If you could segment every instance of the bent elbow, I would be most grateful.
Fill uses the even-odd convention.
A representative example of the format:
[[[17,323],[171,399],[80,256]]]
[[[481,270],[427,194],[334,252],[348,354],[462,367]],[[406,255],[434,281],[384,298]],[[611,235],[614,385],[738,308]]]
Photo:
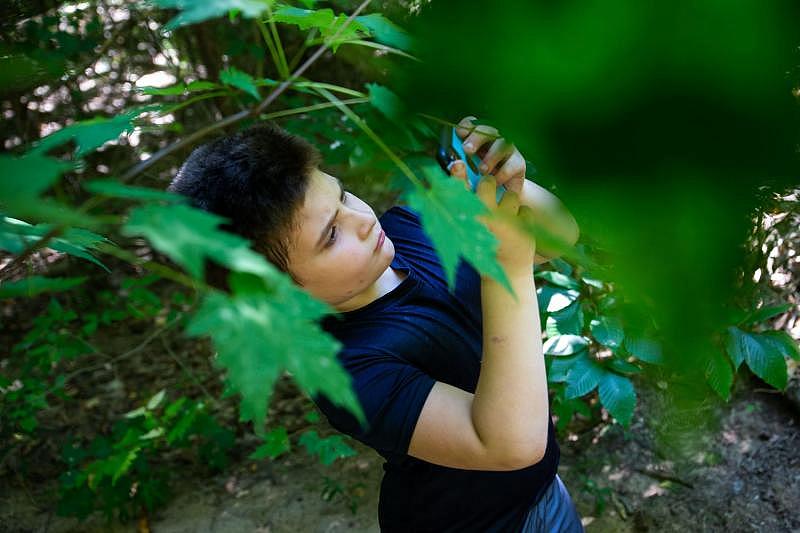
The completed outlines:
[[[546,442],[545,444],[536,446],[529,450],[527,450],[523,453],[519,453],[513,456],[506,462],[510,470],[518,470],[530,467],[542,461],[545,455],[546,449]]]

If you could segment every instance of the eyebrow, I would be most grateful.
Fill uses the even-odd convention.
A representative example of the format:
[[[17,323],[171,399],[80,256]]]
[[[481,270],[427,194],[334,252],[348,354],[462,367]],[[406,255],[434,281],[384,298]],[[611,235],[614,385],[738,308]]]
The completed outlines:
[[[338,206],[330,220],[327,223],[324,228],[320,237],[315,246],[315,250],[319,250],[324,241],[328,234],[335,220],[338,215],[339,211]],[[340,190],[340,202],[344,194],[344,190],[342,182],[339,178],[333,177],[335,178]]]

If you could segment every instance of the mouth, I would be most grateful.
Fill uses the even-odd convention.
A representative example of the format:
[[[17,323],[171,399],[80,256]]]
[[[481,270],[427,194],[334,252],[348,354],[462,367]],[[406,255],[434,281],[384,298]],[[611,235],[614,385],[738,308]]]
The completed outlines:
[[[383,244],[385,240],[385,232],[381,229],[379,234],[378,237],[375,249],[375,251],[379,250]]]

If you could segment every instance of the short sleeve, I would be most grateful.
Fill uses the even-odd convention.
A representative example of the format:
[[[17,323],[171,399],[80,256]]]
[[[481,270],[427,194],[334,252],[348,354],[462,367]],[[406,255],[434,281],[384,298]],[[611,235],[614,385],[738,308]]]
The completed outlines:
[[[360,441],[378,451],[406,455],[417,420],[435,380],[418,368],[394,356],[385,354],[371,355],[347,353],[346,348],[339,358],[352,378],[353,388],[363,408],[367,424],[362,427],[354,416],[345,409],[335,405],[320,393],[312,398],[334,428]]]

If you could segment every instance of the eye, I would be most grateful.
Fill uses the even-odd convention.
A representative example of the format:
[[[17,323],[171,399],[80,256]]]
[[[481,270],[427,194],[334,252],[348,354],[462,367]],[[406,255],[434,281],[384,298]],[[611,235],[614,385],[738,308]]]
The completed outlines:
[[[336,232],[336,227],[334,224],[331,229],[331,235],[325,246],[326,248],[330,246],[335,242]]]

